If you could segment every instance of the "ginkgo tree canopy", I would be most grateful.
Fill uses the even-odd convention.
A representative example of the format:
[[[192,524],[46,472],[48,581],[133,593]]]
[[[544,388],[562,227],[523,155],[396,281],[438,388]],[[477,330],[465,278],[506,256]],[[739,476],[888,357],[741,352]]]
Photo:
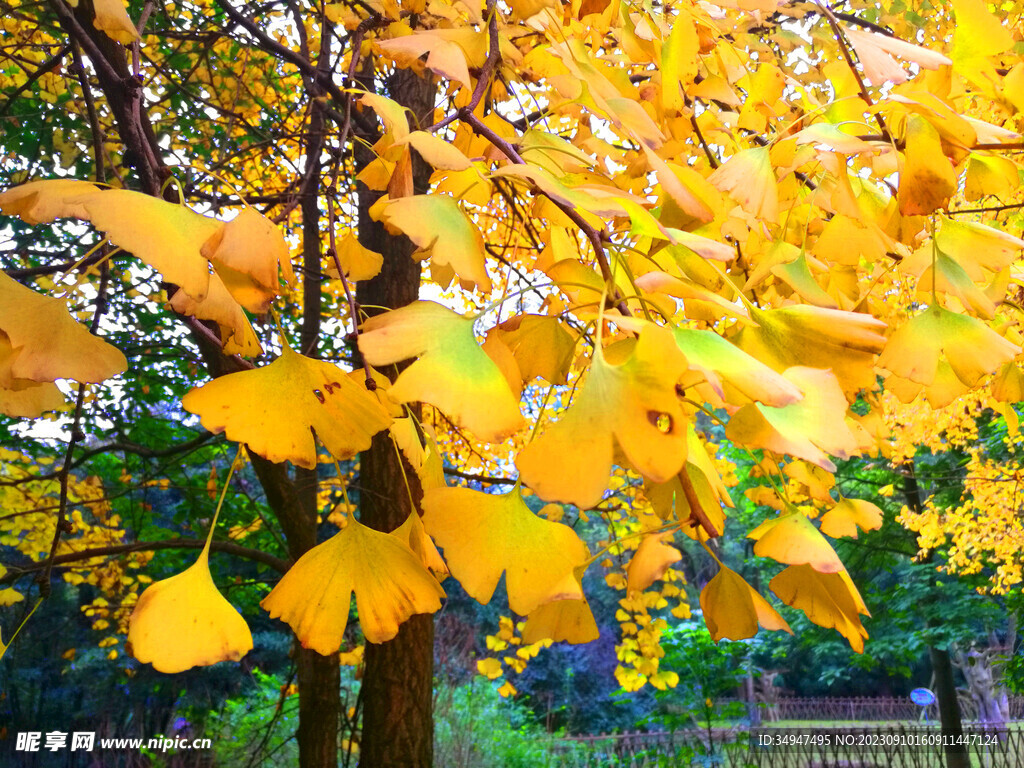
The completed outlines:
[[[303,645],[329,655],[342,645],[352,599],[367,642],[384,643],[412,616],[440,609],[446,570],[477,600],[488,601],[503,573],[511,612],[524,616],[529,640],[592,640],[596,630],[581,583],[587,568],[606,569],[628,619],[646,616],[620,654],[633,686],[658,679],[655,582],[676,579],[674,537],[713,561],[717,573],[700,593],[699,604],[715,640],[790,628],[767,592],[863,649],[865,605],[829,540],[878,527],[871,501],[808,493],[772,478],[828,476],[837,460],[880,451],[879,393],[945,405],[1020,366],[1023,240],[1018,239],[1024,92],[1020,8],[957,0],[939,5],[789,3],[772,0],[630,4],[619,0],[478,2],[430,0],[252,6],[205,1],[164,8],[151,20],[116,2],[54,11],[64,30],[89,25],[88,77],[110,81],[97,51],[114,50],[146,87],[131,91],[135,106],[160,121],[163,180],[134,175],[142,159],[105,160],[103,177],[31,167],[30,179],[0,191],[0,212],[29,224],[91,233],[55,282],[3,256],[14,277],[0,276],[0,410],[17,419],[62,408],[54,382],[102,398],[113,377],[138,375],[129,359],[104,339],[133,312],[128,302],[92,321],[82,309],[141,274],[166,324],[187,329],[209,363],[173,409],[266,462],[325,472],[385,439],[408,460],[405,487],[422,518],[398,535],[366,528],[349,510],[332,536],[296,559],[262,606],[289,624]],[[247,637],[206,577],[202,560],[140,602],[132,632],[141,658],[167,670],[239,656]],[[778,503],[752,532],[754,554],[781,564],[763,595],[706,542],[722,535],[731,500],[711,440],[714,431],[755,458]],[[148,623],[159,600],[181,611],[180,585],[192,584],[231,627],[222,646],[184,631],[180,642],[222,649],[164,657]],[[423,268],[421,299],[400,307],[360,306],[356,292],[396,258],[364,246],[374,227],[413,244],[405,267]],[[532,512],[523,493],[608,521],[609,536],[591,551],[556,511]],[[434,105],[424,118],[382,86],[401,71],[432,87]],[[136,114],[108,95],[78,132],[116,131]],[[460,472],[515,482],[505,494],[455,487]],[[171,91],[183,87],[208,93],[210,106],[189,115]],[[228,23],[230,28],[200,63],[193,38]],[[308,343],[308,317],[335,337],[325,350]],[[315,151],[291,139],[310,120],[317,124]],[[50,25],[36,31],[42,45],[61,45]],[[173,53],[171,31],[189,41]]]

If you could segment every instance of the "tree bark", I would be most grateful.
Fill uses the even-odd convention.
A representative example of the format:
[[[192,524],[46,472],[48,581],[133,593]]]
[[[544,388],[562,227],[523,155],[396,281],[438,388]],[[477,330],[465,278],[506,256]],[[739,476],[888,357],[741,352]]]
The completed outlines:
[[[381,644],[367,643],[362,683],[363,721],[359,768],[429,768],[433,760],[433,718],[432,705],[434,624],[431,615],[417,615],[402,624],[395,639]],[[396,450],[387,433],[375,435],[370,449],[362,453],[360,473],[360,519],[365,525],[383,531],[391,531],[403,523],[411,512],[416,514],[422,491],[416,474]],[[383,254],[383,265],[379,276],[358,286],[358,304],[397,309],[418,299],[421,265],[411,257],[416,247],[406,238],[389,235],[381,224],[370,217],[368,208],[382,196],[360,184],[358,188],[359,208],[359,241],[363,246]],[[420,125],[431,123],[436,88],[431,80],[406,70],[398,70],[387,82],[387,95],[410,110]],[[430,168],[417,157],[413,164],[413,190],[420,195],[428,189]],[[366,166],[375,155],[358,142],[354,145],[357,170]],[[359,74],[363,87],[374,91],[374,72],[367,67]],[[400,367],[390,366],[385,372],[393,381]],[[381,311],[367,307],[368,315]]]

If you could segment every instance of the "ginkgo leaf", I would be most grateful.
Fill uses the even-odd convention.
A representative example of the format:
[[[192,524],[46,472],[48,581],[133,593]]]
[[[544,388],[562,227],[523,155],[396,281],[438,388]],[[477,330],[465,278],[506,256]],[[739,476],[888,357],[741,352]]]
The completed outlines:
[[[56,385],[49,382],[40,383],[22,379],[17,379],[9,386],[0,386],[0,413],[15,418],[37,418],[45,412],[65,409],[66,405],[65,399]]]
[[[209,263],[201,252],[203,246],[224,224],[199,214],[181,205],[173,204],[143,193],[126,190],[110,190],[84,196],[76,199],[85,209],[87,218],[99,229],[105,232],[110,242],[129,252],[161,273],[165,280],[178,286],[194,299],[201,300],[207,295],[209,281]]]
[[[432,263],[451,267],[463,282],[473,284],[484,293],[491,291],[491,283],[485,265],[486,258],[482,236],[454,199],[445,195],[434,194],[409,196],[393,200],[382,198],[371,208],[371,215],[383,223],[390,232],[404,234],[419,248],[412,256],[418,259],[431,258]]]
[[[141,39],[135,26],[128,15],[123,0],[93,0],[93,7],[95,14],[93,24],[96,29],[102,31],[110,38],[124,45],[129,45],[134,42]]]
[[[776,407],[781,407],[799,401],[803,396],[800,390],[786,378],[712,331],[701,329],[675,328],[674,335],[677,343],[691,367],[702,371],[721,397],[737,404],[752,400]]]
[[[328,259],[326,273],[331,277],[338,278],[338,267],[336,263],[340,263],[346,278],[352,281],[362,281],[369,280],[379,274],[383,264],[383,258],[381,254],[363,247],[354,234],[349,233],[337,244],[337,262],[333,259]]]
[[[426,54],[426,66],[438,74],[450,80],[460,83],[468,89],[473,87],[465,54],[457,43],[444,38],[441,30],[420,30],[412,34],[385,40],[375,41],[375,45],[383,52],[397,62],[408,66]]]
[[[807,565],[794,565],[785,569],[769,582],[769,588],[785,603],[804,612],[810,621],[827,628],[835,628],[848,640],[852,648],[859,653],[863,652],[864,640],[868,635],[861,622],[859,614],[869,615],[859,593],[845,570],[833,573],[822,573]]]
[[[443,463],[436,441],[436,436],[430,426],[425,424],[416,424],[412,417],[394,418],[389,430],[391,436],[418,476],[424,491],[437,487],[445,487],[446,483],[444,473]]]
[[[491,680],[501,677],[504,671],[500,661],[496,658],[491,657],[477,661],[477,672]]]
[[[749,308],[751,320],[731,341],[749,354],[781,373],[796,365],[832,370],[846,392],[875,386],[875,356],[886,346],[886,338],[881,334],[886,324],[869,315],[804,305],[797,305],[768,310]]]
[[[652,324],[644,326],[628,357],[620,364],[608,363],[605,352],[597,347],[587,380],[562,419],[551,426],[519,453],[516,462],[523,479],[537,495],[547,501],[565,501],[587,509],[600,502],[612,467],[614,447],[618,446],[633,467],[655,482],[664,482],[680,470],[686,458],[686,418],[674,388],[688,365],[669,330]]]
[[[221,329],[225,353],[255,357],[263,352],[250,321],[224,285],[217,272],[211,274],[207,295],[202,301],[197,301],[180,288],[170,297],[169,302],[172,308],[178,313],[216,322]]]
[[[518,430],[523,421],[515,398],[500,370],[475,341],[472,321],[434,302],[421,301],[374,317],[363,323],[358,345],[367,362],[375,366],[389,365],[413,357],[420,358],[401,373],[388,392],[399,403],[418,401],[433,404],[456,422],[487,442],[499,441]]]
[[[413,511],[409,515],[405,522],[391,533],[405,543],[413,552],[424,566],[429,569],[438,581],[442,581],[450,572],[433,542],[427,534],[420,516],[417,512]]]
[[[1004,363],[1014,358],[1021,350],[978,319],[931,305],[926,310],[907,321],[893,334],[878,361],[878,365],[901,377],[925,385],[931,385],[935,380],[940,359],[949,363],[959,380],[967,387],[973,387],[983,375],[994,372]]]
[[[901,167],[898,194],[900,212],[904,215],[929,214],[948,205],[951,196],[956,192],[958,184],[956,172],[943,152],[938,132],[924,117],[914,114],[907,117],[906,123],[904,160]]]
[[[385,131],[398,141],[406,137],[409,132],[409,125],[405,108],[392,99],[373,93],[362,93],[359,100],[362,105],[369,107],[375,111],[384,125]]]
[[[879,529],[882,524],[883,515],[882,510],[874,504],[865,500],[841,498],[840,502],[822,516],[820,523],[820,531],[834,538],[847,537],[857,538],[857,528],[866,531]]]
[[[83,195],[97,192],[97,187],[90,182],[71,179],[51,179],[28,182],[8,189],[0,194],[0,211],[8,215],[16,215],[29,224],[47,223],[65,217],[84,218],[88,215],[82,204],[72,201]]]
[[[72,317],[64,301],[43,295],[23,286],[4,273],[0,271],[0,329],[7,337],[6,345],[11,349],[9,366],[4,366],[11,378],[42,382],[52,382],[62,377],[85,383],[99,383],[127,369],[127,360],[119,350],[95,336]]]
[[[951,0],[955,15],[953,61],[959,65],[975,59],[991,56],[1005,51],[1014,44],[1014,35],[988,9],[987,4],[982,0]]]
[[[888,81],[898,84],[906,81],[907,77],[902,67],[891,58],[890,54],[932,70],[952,62],[949,58],[938,52],[909,43],[895,37],[845,26],[843,30],[853,47],[869,81],[879,87]]]
[[[289,258],[289,250],[281,230],[268,219],[253,209],[246,207],[232,220],[216,231],[201,247],[201,254],[215,264],[249,276],[261,286],[271,289],[276,294],[279,284],[279,272],[287,284],[294,283],[295,277]],[[250,311],[261,311],[247,306]]]
[[[671,540],[671,532],[659,534],[648,534],[643,537],[627,568],[627,594],[644,591],[664,575],[672,564],[682,559],[681,552],[667,542]]]
[[[273,462],[289,461],[311,470],[317,464],[314,434],[334,457],[342,460],[369,448],[372,436],[390,425],[391,418],[372,394],[349,378],[346,372],[332,364],[302,356],[285,346],[279,359],[266,366],[223,376],[187,393],[181,402],[184,408],[200,416],[203,426],[215,433],[224,431],[229,439],[244,443],[257,454]]]
[[[845,459],[859,452],[858,442],[845,421],[848,402],[831,371],[811,368],[795,367],[785,371],[785,377],[804,393],[803,400],[781,408],[775,408],[757,403],[745,405],[731,417],[726,427],[726,435],[730,440],[756,448],[763,448],[804,459],[833,472],[836,466],[827,458],[829,454]]]
[[[709,581],[700,594],[700,603],[705,622],[713,640],[717,642],[724,638],[732,640],[740,640],[752,637],[757,633],[759,625],[768,630],[783,630],[793,634],[788,624],[777,611],[738,574],[722,565],[719,572]]]
[[[167,673],[176,673],[198,666],[204,666],[227,660],[238,660],[254,647],[248,625],[239,613],[217,590],[209,571],[208,552],[205,548],[195,563],[183,572],[150,585],[140,597],[129,620],[128,641],[131,654],[142,663],[151,663],[156,670]]]
[[[843,570],[843,566],[831,545],[803,513],[795,511],[766,521],[749,533],[747,537],[755,540],[754,553],[759,556],[772,558],[778,562],[794,565],[808,564],[816,571],[824,573],[836,573]]]
[[[767,147],[757,147],[737,152],[710,175],[709,181],[720,190],[729,194],[744,210],[752,215],[771,221],[778,217],[778,186]]]
[[[426,492],[423,497],[424,527],[442,549],[451,572],[470,596],[485,605],[489,602],[504,571],[510,609],[521,615],[529,614],[542,604],[561,599],[581,599],[582,591],[573,571],[587,559],[587,548],[570,526],[541,519],[526,506],[518,488],[502,495],[484,493],[465,488],[437,488]]]
[[[584,594],[580,599],[564,599],[552,601],[542,605],[529,614],[522,630],[522,639],[524,643],[538,643],[546,640],[576,644],[588,643],[599,638],[599,630],[587,599]],[[574,577],[581,585],[586,566],[585,564],[575,570]]]
[[[304,553],[260,604],[274,618],[279,618],[290,626],[304,647],[310,648],[323,655],[329,655],[340,648],[348,620],[353,591],[363,634],[370,643],[382,643],[395,637],[401,624],[414,614],[432,613],[440,609],[445,592],[415,554],[399,537],[373,530],[350,518],[345,528],[330,539]]]
[[[408,144],[428,163],[435,168],[444,170],[463,171],[472,168],[472,163],[457,147],[434,134],[424,131],[413,131],[401,140],[396,141],[396,144]]]
[[[552,384],[565,384],[571,363],[576,342],[557,318],[541,315],[516,315],[497,327],[501,338],[511,351],[515,358],[524,383],[538,377]]]
[[[967,271],[971,278],[980,281],[984,276],[980,270],[998,272],[1009,266],[1020,257],[1024,244],[1023,240],[1008,233],[976,222],[960,221],[943,217],[941,221],[941,226],[935,237],[935,242],[939,250],[953,258]]]
[[[693,83],[698,71],[699,40],[694,19],[689,13],[681,12],[673,22],[671,31],[662,46],[662,57],[660,70],[662,79],[661,99],[663,108],[666,112],[671,111],[682,112],[685,106],[684,91]]]

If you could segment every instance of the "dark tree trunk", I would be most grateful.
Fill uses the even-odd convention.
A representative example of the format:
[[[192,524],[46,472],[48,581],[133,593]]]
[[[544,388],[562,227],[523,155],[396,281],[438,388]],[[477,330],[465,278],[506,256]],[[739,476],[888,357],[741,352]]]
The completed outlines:
[[[962,740],[962,725],[960,708],[956,690],[952,663],[948,649],[931,646],[929,650],[930,660],[932,665],[936,699],[938,704],[947,768],[970,768],[970,759]],[[912,511],[920,512],[923,508],[923,501],[912,463],[908,466],[904,479],[904,492],[905,502]],[[932,620],[928,625],[933,626],[936,622]]]
[[[360,768],[430,768],[433,757],[433,720],[432,703],[434,622],[431,615],[416,615],[402,625],[395,639],[381,644],[367,644],[362,684],[363,724],[360,757]],[[398,455],[388,434],[375,435],[370,449],[362,453],[360,475],[360,520],[376,530],[390,531],[402,524],[410,513],[416,513],[422,493],[415,471]],[[407,238],[388,235],[383,226],[369,217],[369,208],[381,195],[359,184],[359,241],[363,246],[383,254],[383,268],[377,277],[358,286],[358,304],[397,308],[415,301],[420,291],[420,263],[410,258],[415,248]],[[401,69],[388,79],[387,95],[412,111],[414,126],[430,124],[436,89],[430,80]],[[430,170],[418,157],[413,164],[413,186],[416,193],[426,192]],[[375,155],[356,142],[356,168],[363,168]],[[374,73],[364,69],[360,76],[364,87],[374,91]],[[384,372],[393,378],[396,370],[393,366]],[[379,311],[368,307],[369,315]]]

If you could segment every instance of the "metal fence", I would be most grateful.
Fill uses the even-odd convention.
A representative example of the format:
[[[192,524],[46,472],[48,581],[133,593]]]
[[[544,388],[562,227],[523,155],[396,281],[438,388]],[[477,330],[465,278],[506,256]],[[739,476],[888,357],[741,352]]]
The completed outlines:
[[[958,748],[968,752],[972,768],[1024,768],[1024,727],[1016,723],[999,730],[966,725],[960,746],[945,744],[939,727],[898,725],[831,728],[825,729],[765,727],[746,731],[715,729],[710,733],[694,730],[577,737],[552,742],[550,767],[555,768],[678,768],[718,766],[722,768],[946,768],[946,750]]]
[[[809,698],[793,697],[780,699],[769,704],[762,705],[766,720],[839,720],[862,721],[917,721],[923,709],[905,697],[849,697]],[[1009,700],[1009,720],[1024,720],[1024,696],[1011,696]],[[963,719],[969,721],[977,718],[977,705],[967,695],[959,701]],[[927,708],[928,718],[933,720],[938,717],[937,708],[934,704]]]

